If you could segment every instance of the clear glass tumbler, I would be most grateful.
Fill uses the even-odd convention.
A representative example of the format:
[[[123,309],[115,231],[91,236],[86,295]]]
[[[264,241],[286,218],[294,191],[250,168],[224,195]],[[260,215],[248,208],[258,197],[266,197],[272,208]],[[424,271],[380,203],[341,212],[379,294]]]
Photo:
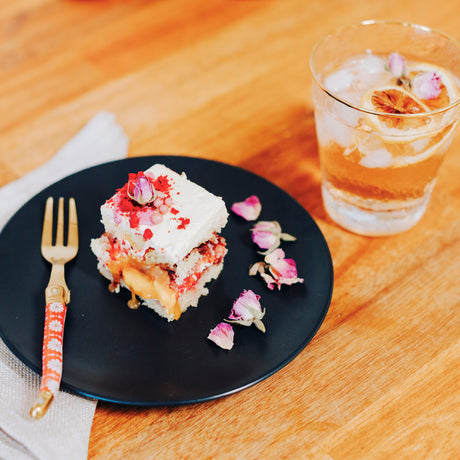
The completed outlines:
[[[359,24],[343,28],[321,40],[313,49],[310,62],[313,79],[313,101],[322,175],[322,193],[325,209],[335,222],[352,232],[371,236],[388,235],[407,230],[417,223],[425,212],[435,183],[438,170],[455,133],[460,112],[460,44],[446,35],[423,26],[403,23],[372,21],[366,21]]]

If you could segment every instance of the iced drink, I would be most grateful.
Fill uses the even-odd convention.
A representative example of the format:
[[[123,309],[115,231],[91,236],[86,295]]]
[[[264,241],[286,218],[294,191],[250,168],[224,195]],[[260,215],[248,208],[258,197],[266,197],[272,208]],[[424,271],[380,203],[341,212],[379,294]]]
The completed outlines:
[[[313,92],[316,126],[322,173],[322,192],[324,205],[331,218],[348,230],[367,235],[383,235],[396,233],[412,227],[423,215],[427,207],[440,165],[454,136],[459,117],[460,90],[458,75],[450,68],[436,62],[436,52],[429,60],[427,55],[417,56],[416,46],[401,52],[402,45],[393,41],[391,45],[399,48],[385,50],[383,40],[376,40],[375,47],[367,47],[363,34],[362,41],[362,52],[356,44],[349,53],[341,53],[336,56],[329,51],[330,59],[322,63],[321,70],[312,55],[312,69],[314,77]],[[377,23],[364,23],[361,28],[385,27],[410,29],[417,33],[419,48],[426,48],[433,34],[431,30],[417,26]],[[457,51],[457,62],[460,58],[460,47],[445,36],[440,37],[449,41],[450,51]],[[439,48],[439,36],[434,41]],[[321,44],[314,52],[321,52]]]

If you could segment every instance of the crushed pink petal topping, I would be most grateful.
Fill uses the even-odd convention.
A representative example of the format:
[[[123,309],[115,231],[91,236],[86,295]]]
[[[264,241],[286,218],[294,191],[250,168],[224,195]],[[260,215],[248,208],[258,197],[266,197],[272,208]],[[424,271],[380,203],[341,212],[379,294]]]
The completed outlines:
[[[405,58],[398,53],[394,52],[389,55],[388,60],[388,69],[394,77],[399,78],[408,77],[408,67]]]
[[[281,240],[290,241],[296,241],[295,237],[286,233],[282,233],[281,225],[276,221],[258,221],[251,230],[253,242],[258,245],[262,249],[267,249],[263,254],[268,254],[274,251],[280,244]]]
[[[284,251],[280,247],[264,257],[264,262],[259,262],[250,266],[249,275],[253,276],[259,273],[266,283],[269,289],[273,290],[276,285],[280,291],[282,284],[291,285],[297,283],[303,283],[304,279],[298,277],[297,269],[295,261],[292,259],[286,259]]]
[[[412,82],[412,90],[415,96],[421,99],[433,99],[439,96],[441,92],[441,79],[437,73],[432,71],[426,71],[415,76]]]
[[[207,338],[212,341],[221,348],[229,350],[233,348],[234,333],[233,329],[231,325],[225,322],[220,322],[215,328],[211,330]]]
[[[143,212],[139,212],[139,224],[142,225],[147,225],[145,226],[151,225],[152,221],[151,219],[153,212],[154,211],[149,208],[145,208],[141,211]]]
[[[122,217],[114,208],[113,213],[113,219],[115,224],[118,225],[122,222]]]
[[[266,330],[264,325],[261,321],[265,314],[265,308],[263,311],[259,301],[260,297],[251,290],[244,290],[239,297],[234,303],[229,318],[225,321],[245,326],[251,326],[253,323],[257,328],[263,332]]]
[[[261,203],[259,199],[256,195],[252,195],[246,199],[242,202],[237,202],[232,205],[231,210],[236,214],[240,216],[249,221],[252,220],[256,220],[259,216],[262,208]]]
[[[133,200],[142,205],[149,203],[155,200],[155,190],[148,177],[142,174],[138,174],[135,180],[129,183],[127,189],[127,195]]]

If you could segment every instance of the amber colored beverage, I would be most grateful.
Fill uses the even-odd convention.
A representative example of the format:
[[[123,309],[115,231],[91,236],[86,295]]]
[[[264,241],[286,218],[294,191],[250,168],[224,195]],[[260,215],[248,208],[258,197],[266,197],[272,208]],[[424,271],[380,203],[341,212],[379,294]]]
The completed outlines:
[[[403,78],[395,77],[388,65],[388,55],[395,50],[390,48],[383,54],[385,36],[394,38],[402,28],[407,42],[412,33],[415,41],[431,40],[434,33],[436,46],[441,49],[444,41],[449,43],[448,54],[460,53],[458,44],[425,28],[401,24],[368,22],[352,28],[341,30],[337,36],[330,36],[318,45],[312,55],[311,65],[314,77],[313,90],[316,126],[322,175],[322,191],[325,208],[333,220],[349,230],[366,235],[388,235],[409,229],[418,222],[425,212],[434,186],[439,168],[455,134],[459,118],[460,87],[457,73],[425,56],[414,56],[413,43],[404,60],[406,66]],[[429,74],[438,79],[439,89],[435,97],[422,99],[413,84],[417,76],[425,77]],[[373,40],[365,41],[374,34]],[[373,51],[374,45],[380,53]]]

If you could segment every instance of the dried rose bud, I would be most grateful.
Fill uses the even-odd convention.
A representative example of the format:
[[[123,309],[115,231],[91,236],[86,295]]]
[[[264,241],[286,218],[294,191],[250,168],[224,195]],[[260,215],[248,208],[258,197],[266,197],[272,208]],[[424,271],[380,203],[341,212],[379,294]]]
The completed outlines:
[[[419,98],[424,100],[437,98],[441,92],[441,79],[437,73],[432,71],[428,71],[416,75],[412,81],[412,90],[415,96]]]
[[[215,328],[211,330],[207,338],[212,341],[221,348],[229,350],[233,348],[234,332],[232,327],[229,323],[221,322]]]
[[[407,63],[404,57],[399,54],[395,52],[390,54],[388,58],[388,69],[392,74],[395,78],[401,78],[408,77],[408,68]]]
[[[280,224],[276,221],[258,221],[251,230],[252,234],[252,240],[262,249],[267,249],[263,254],[268,254],[272,252],[280,245],[281,240],[290,241],[296,241],[295,237],[286,233],[282,233]]]
[[[240,216],[249,221],[251,220],[255,220],[259,217],[261,210],[261,204],[259,199],[256,195],[252,195],[246,199],[242,202],[237,202],[232,205],[231,210],[236,214]]]
[[[155,200],[156,195],[155,190],[149,179],[143,174],[138,174],[135,180],[129,182],[127,189],[127,193],[130,198],[135,201],[141,205],[144,205],[151,202]]]
[[[265,314],[265,308],[263,311],[259,301],[260,297],[251,290],[244,290],[240,295],[240,296],[234,303],[229,318],[225,321],[246,326],[251,326],[253,323],[260,331],[265,332],[265,327],[261,320]]]

